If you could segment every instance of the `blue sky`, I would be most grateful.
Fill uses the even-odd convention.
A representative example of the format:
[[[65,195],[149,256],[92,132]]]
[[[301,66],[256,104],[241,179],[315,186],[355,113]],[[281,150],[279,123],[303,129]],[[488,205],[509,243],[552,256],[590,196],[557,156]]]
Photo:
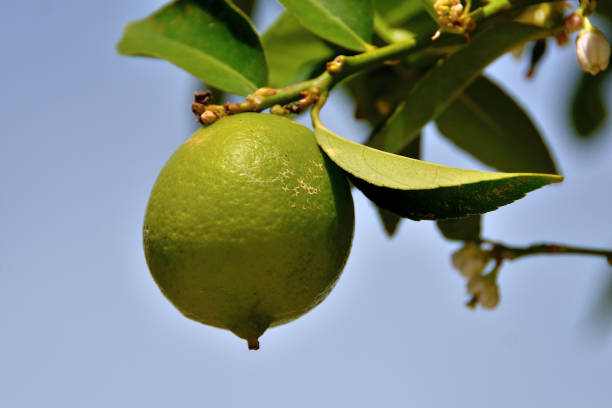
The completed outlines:
[[[465,309],[464,281],[450,266],[450,255],[458,245],[443,240],[431,222],[403,222],[396,238],[386,239],[372,205],[356,192],[356,235],[349,262],[335,290],[319,307],[293,323],[269,330],[262,338],[262,350],[252,353],[233,334],[184,319],[162,296],[147,272],[141,245],[141,226],[148,193],[164,162],[194,127],[189,109],[194,80],[167,62],[117,56],[114,49],[126,22],[148,15],[163,1],[1,1],[0,50],[0,119],[4,130],[0,152],[0,350],[0,407],[242,406],[299,407],[328,406],[411,406],[424,407],[609,406],[612,346],[608,332],[589,322],[598,295],[609,281],[611,269],[599,258],[562,256],[536,257],[509,263],[500,272],[502,303],[495,312]],[[534,81],[524,80],[525,64],[506,56],[487,71],[534,114],[567,180],[563,184],[547,187],[485,217],[485,236],[519,245],[545,240],[594,247],[612,247],[609,176],[612,172],[610,124],[594,142],[581,145],[571,134],[567,119],[566,99],[570,94],[577,65],[570,45],[547,56]],[[427,128],[424,149],[426,160],[467,168],[484,168]],[[354,122],[345,95],[336,93],[322,116],[333,131],[359,139],[368,130]],[[258,14],[263,25],[281,7],[270,1]]]

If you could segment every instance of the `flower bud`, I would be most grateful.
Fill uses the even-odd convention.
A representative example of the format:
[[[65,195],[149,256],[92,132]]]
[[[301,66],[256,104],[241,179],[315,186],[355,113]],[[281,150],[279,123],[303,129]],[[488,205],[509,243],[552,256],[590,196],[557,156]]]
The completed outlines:
[[[219,117],[215,112],[209,110],[205,110],[201,115],[200,118],[200,122],[204,125],[209,125],[216,121]]]
[[[483,308],[488,309],[494,309],[498,305],[500,300],[499,289],[497,284],[493,283],[485,288],[479,295],[478,298],[479,302]]]
[[[481,275],[479,275],[474,277],[470,278],[467,284],[467,289],[468,293],[472,295],[477,296],[481,293],[486,290],[488,285],[487,279]]]
[[[594,75],[606,69],[609,62],[611,51],[610,45],[604,35],[597,28],[592,27],[585,29],[581,31],[576,40],[576,55],[579,64],[584,71]]]
[[[548,3],[544,3],[528,7],[525,11],[520,14],[515,20],[516,21],[522,24],[532,25],[541,27],[545,26],[553,10],[552,6]]]
[[[441,26],[450,25],[459,18],[460,18],[464,8],[460,1],[461,0],[436,0],[433,6],[435,12],[438,18],[438,21]]]
[[[479,244],[475,242],[467,242],[464,246],[452,255],[452,263],[455,269],[459,270],[462,275],[468,278],[474,277],[482,272],[489,260],[487,254],[482,251]]]
[[[280,115],[280,116],[289,114],[290,112],[289,110],[278,104],[274,104],[270,109],[270,113],[276,115]]]

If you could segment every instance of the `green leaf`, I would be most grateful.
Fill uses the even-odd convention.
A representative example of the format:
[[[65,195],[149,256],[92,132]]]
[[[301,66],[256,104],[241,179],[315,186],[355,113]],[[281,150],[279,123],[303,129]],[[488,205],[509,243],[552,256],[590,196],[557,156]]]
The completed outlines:
[[[334,50],[322,40],[302,27],[295,17],[288,13],[283,13],[279,18],[262,36],[262,40],[269,67],[269,85],[276,88],[283,87],[295,82],[308,79],[315,68],[334,56]]]
[[[391,43],[400,42],[413,39],[416,37],[431,35],[438,27],[437,23],[433,21],[420,2],[402,2],[398,4],[396,1],[386,0],[375,0],[374,6],[376,12],[374,18],[374,31],[379,38],[385,43]]]
[[[254,9],[255,4],[255,0],[232,0],[231,2],[239,8],[244,14],[248,16],[252,16],[252,13]]]
[[[403,1],[399,2],[396,0],[373,0],[374,8],[389,25],[393,26],[397,26],[402,24],[421,13],[426,11],[423,5],[420,1]]]
[[[523,197],[526,193],[551,183],[563,181],[561,176],[540,174],[518,173],[496,173],[459,169],[420,161],[381,151],[349,141],[321,127],[315,127],[315,134],[318,143],[332,161],[347,172],[355,186],[379,206],[401,216],[416,220],[454,218],[491,211]]]
[[[572,123],[577,132],[577,135],[585,139],[596,134],[596,130],[600,128],[605,121],[607,114],[607,110],[606,101],[604,96],[605,82],[611,75],[612,70],[608,69],[594,76],[589,74],[583,73],[573,96],[571,108],[571,115]]]
[[[410,90],[410,84],[415,83],[419,75],[417,72],[411,71],[401,66],[386,66],[357,75],[356,75],[346,81],[345,85],[352,96],[356,106],[355,118],[367,120],[372,127],[377,128],[394,110],[397,105],[406,98]]]
[[[596,14],[598,14],[608,19],[609,22],[612,23],[612,3],[608,0],[603,0],[597,3]]]
[[[308,30],[329,41],[351,50],[364,51],[367,44],[371,41],[373,28],[373,9],[371,0],[279,0]]]
[[[345,84],[353,97],[356,107],[355,118],[367,120],[373,128],[377,128],[381,123],[406,96],[410,89],[409,84],[414,82],[416,73],[399,66],[392,67],[387,66],[352,77]],[[393,237],[397,230],[401,217],[378,206],[376,207],[388,237]],[[398,154],[416,159],[420,158],[420,137],[410,143],[405,150]]]
[[[438,21],[437,16],[435,12],[434,7],[435,0],[420,0],[421,5],[423,6],[432,19],[433,20],[437,22]],[[415,1],[417,0],[413,0],[411,1]]]
[[[401,217],[396,214],[381,207],[377,205],[378,212],[386,232],[389,237],[393,237],[401,221]],[[421,138],[419,137],[412,142],[408,146],[404,151],[400,153],[402,156],[409,157],[415,159],[419,159],[421,152]]]
[[[127,26],[123,37],[117,47],[119,53],[126,55],[151,57],[164,59],[189,72],[210,86],[235,94],[246,95],[267,83],[267,67],[262,47],[257,34],[246,16],[234,5],[221,0],[178,0],[167,5],[147,18],[134,22]]]
[[[482,76],[472,83],[436,120],[437,127],[443,135],[455,144],[482,162],[500,171],[547,173],[558,173],[555,165],[541,135],[529,117],[518,104],[492,81]]]
[[[392,212],[378,206],[376,206],[380,218],[386,233],[388,237],[393,237],[397,231],[402,218]]]
[[[367,120],[372,127],[376,128],[393,110],[398,103],[405,98],[410,89],[409,84],[415,81],[417,73],[398,66],[386,66],[354,77],[346,81],[346,86],[353,97],[356,107],[355,118]],[[393,213],[377,206],[379,214],[387,235],[392,237],[395,233],[402,218]],[[416,138],[399,154],[407,157],[420,159],[420,138]]]
[[[438,228],[445,238],[450,240],[465,241],[480,241],[481,229],[481,223],[482,215],[472,215],[467,217],[441,220],[437,220],[436,223]]]
[[[384,128],[372,141],[372,146],[382,150],[395,152],[400,151],[409,143],[428,122],[437,118],[463,91],[469,84],[477,78],[486,66],[500,56],[522,43],[539,38],[548,34],[545,29],[512,22],[499,22],[485,27],[474,35],[471,42],[430,69],[427,73],[415,86],[406,101],[397,108],[396,113],[387,122],[385,128],[401,127],[404,131],[388,133]],[[402,140],[397,140],[391,136],[399,133],[403,135]],[[401,115],[402,110],[407,112],[407,116]],[[393,123],[398,119],[403,123]]]
[[[604,279],[604,281],[598,283],[599,293],[595,295],[595,299],[588,317],[587,321],[593,329],[597,329],[598,338],[606,338],[601,335],[605,335],[609,336],[612,329],[612,276],[608,275]]]

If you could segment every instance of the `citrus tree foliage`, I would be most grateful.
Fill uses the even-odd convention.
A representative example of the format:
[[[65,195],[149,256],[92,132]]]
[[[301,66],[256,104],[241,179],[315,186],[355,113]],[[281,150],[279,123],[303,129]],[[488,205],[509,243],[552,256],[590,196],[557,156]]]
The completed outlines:
[[[533,190],[562,181],[544,136],[522,106],[482,71],[503,54],[523,50],[530,61],[529,75],[533,75],[543,54],[557,43],[567,42],[573,32],[596,37],[602,33],[589,22],[593,13],[598,16],[593,21],[612,23],[612,1],[577,0],[569,9],[562,1],[520,0],[279,0],[285,9],[263,34],[257,32],[248,16],[254,1],[206,0],[178,0],[127,26],[117,48],[121,54],[163,59],[189,72],[219,95],[226,93],[244,96],[244,102],[232,104],[210,99],[210,94],[197,94],[192,109],[205,127],[224,116],[268,110],[274,115],[294,115],[310,110],[315,136],[321,149],[378,208],[385,230],[392,236],[402,218],[436,221],[444,238],[478,243],[453,257],[455,266],[468,278],[472,305],[496,306],[494,279],[503,260],[534,253],[553,252],[549,247],[510,248],[482,240],[480,233],[481,215],[518,200]],[[568,110],[579,137],[591,137],[606,119],[604,89],[609,77],[604,36],[596,52],[578,53],[580,65],[591,64],[595,69],[576,78],[576,91]],[[328,130],[318,116],[329,94],[342,86],[356,102],[356,120],[366,120],[371,126],[370,138],[361,145]],[[448,167],[424,161],[419,148],[423,127],[431,122],[452,143],[495,171],[478,171]],[[481,274],[490,260],[495,264],[489,274]],[[556,252],[583,252],[574,247]],[[608,256],[609,252],[595,250],[594,254]],[[580,60],[580,54],[596,60]],[[486,251],[481,246],[491,244]]]

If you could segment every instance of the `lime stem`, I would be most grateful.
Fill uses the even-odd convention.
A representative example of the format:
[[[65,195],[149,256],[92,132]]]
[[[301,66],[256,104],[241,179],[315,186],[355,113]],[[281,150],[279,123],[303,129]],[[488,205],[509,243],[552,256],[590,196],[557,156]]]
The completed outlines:
[[[250,337],[251,338],[247,338],[248,348],[250,350],[257,350],[260,348],[260,344],[259,343],[258,338],[254,338]]]

